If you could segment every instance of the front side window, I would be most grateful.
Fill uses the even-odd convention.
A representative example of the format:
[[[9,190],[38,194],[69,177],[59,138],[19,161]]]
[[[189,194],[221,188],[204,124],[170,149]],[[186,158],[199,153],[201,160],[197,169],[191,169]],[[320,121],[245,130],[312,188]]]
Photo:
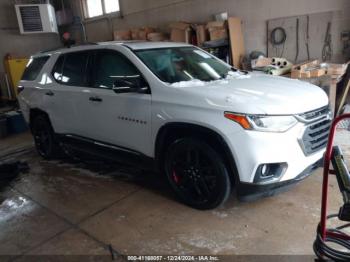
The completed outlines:
[[[135,51],[136,55],[140,58],[149,69],[164,82],[173,83],[178,82],[195,80],[210,81],[221,79],[226,77],[231,70],[231,67],[221,61],[199,49],[191,47],[179,47],[175,48],[170,48],[146,50],[141,50]]]
[[[95,61],[95,80],[94,87],[99,88],[105,88],[112,89],[117,79],[125,77],[131,77],[140,76],[140,72],[138,70],[126,57],[115,51],[107,50],[98,52]]]
[[[50,57],[48,56],[42,56],[44,57],[33,58],[29,61],[23,74],[22,79],[23,80],[29,81],[33,81],[37,78],[41,71],[43,67],[46,63]]]

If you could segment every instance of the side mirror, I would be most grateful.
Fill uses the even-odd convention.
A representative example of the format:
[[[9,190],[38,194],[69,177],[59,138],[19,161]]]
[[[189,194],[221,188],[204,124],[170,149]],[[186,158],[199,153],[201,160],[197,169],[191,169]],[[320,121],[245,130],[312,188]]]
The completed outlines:
[[[126,76],[116,77],[116,79],[113,86],[113,91],[116,93],[145,93],[148,91],[148,87],[143,78],[139,75],[134,75],[136,76]]]

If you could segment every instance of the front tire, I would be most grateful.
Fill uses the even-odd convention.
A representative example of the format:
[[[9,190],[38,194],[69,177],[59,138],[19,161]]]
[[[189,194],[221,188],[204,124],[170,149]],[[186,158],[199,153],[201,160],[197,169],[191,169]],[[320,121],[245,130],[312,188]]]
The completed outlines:
[[[32,132],[36,149],[39,155],[48,160],[58,157],[61,151],[59,144],[56,140],[55,135],[50,122],[45,115],[39,115],[34,118],[32,125]]]
[[[202,141],[192,138],[183,138],[172,143],[166,152],[165,161],[165,172],[170,185],[182,202],[194,208],[202,210],[214,209],[221,205],[228,199],[231,189],[231,185],[227,169],[221,155],[208,144]]]

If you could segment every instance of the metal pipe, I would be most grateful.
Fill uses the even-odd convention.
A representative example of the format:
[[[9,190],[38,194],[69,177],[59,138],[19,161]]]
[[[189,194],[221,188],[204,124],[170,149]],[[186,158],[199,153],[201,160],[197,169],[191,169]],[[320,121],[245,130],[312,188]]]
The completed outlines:
[[[350,119],[350,114],[345,114],[338,117],[333,121],[330,132],[326,151],[324,158],[323,184],[322,187],[322,196],[321,217],[321,236],[324,241],[326,240],[327,234],[327,226],[326,224],[327,220],[327,216],[328,194],[328,180],[330,168],[330,161],[331,161],[334,138],[336,132],[336,128],[339,122],[345,119]]]
[[[8,96],[9,100],[12,100],[12,94],[10,85],[8,77],[8,75],[9,74],[5,73],[5,81],[8,93]]]

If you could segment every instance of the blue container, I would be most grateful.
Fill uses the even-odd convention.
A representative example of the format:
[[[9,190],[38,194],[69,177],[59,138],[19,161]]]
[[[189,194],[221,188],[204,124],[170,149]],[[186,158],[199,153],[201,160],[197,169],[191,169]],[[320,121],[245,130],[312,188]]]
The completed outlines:
[[[12,111],[13,112],[6,113],[7,119],[7,125],[8,133],[11,134],[19,134],[27,131],[28,129],[28,127],[25,121],[23,116],[20,112]]]

